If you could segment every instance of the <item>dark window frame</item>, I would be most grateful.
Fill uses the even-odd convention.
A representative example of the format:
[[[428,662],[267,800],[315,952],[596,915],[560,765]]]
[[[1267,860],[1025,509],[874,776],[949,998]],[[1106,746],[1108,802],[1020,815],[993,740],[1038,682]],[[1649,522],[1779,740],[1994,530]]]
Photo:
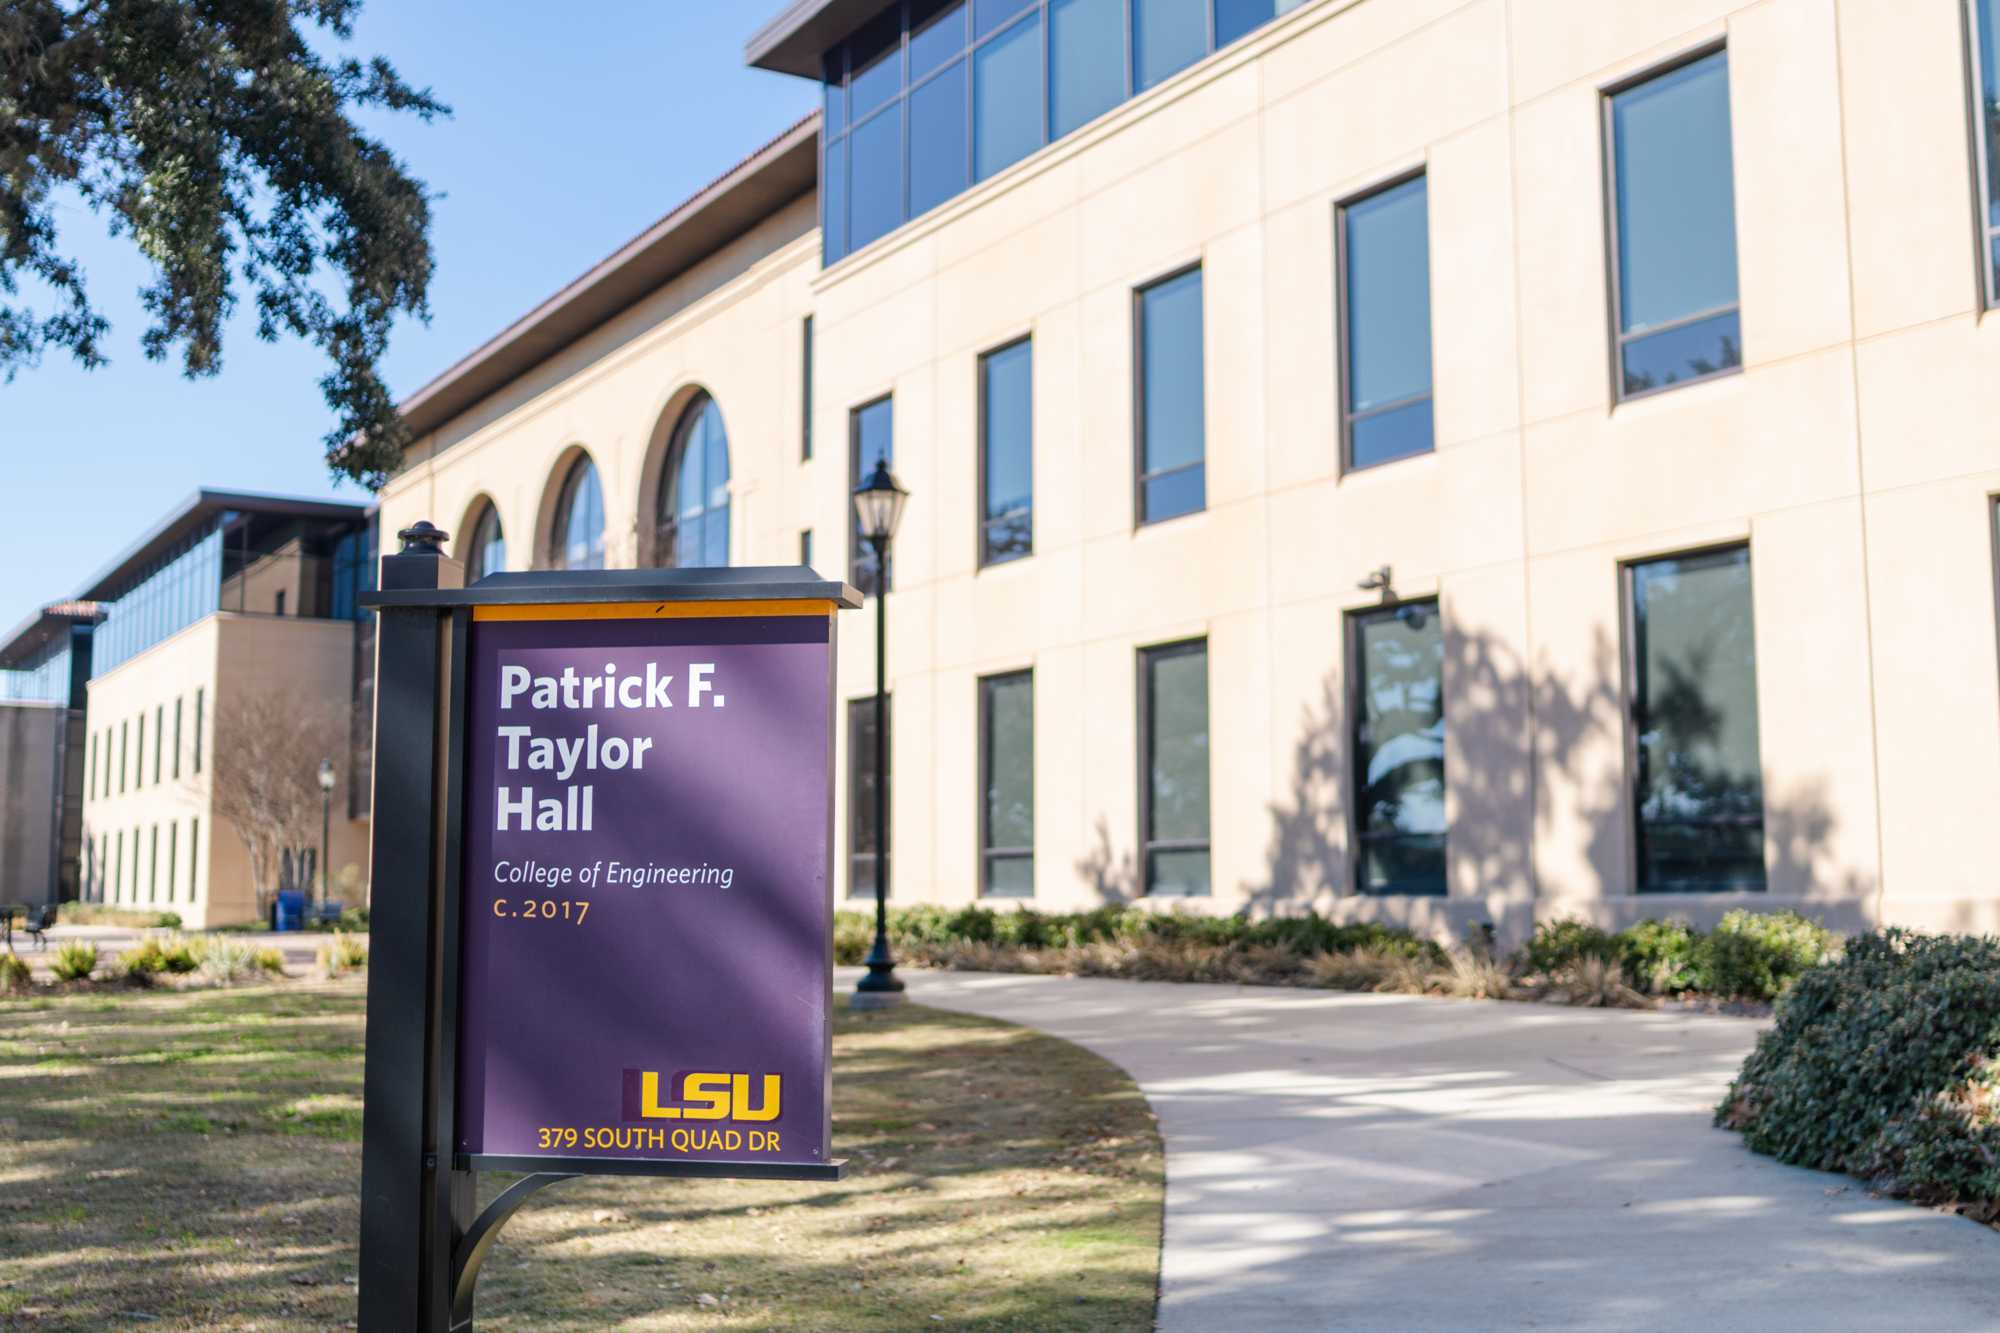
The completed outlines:
[[[1029,692],[1029,734],[1030,756],[1028,782],[1031,823],[1034,815],[1035,785],[1035,755],[1034,738],[1035,716],[1035,671],[1030,667],[984,675],[978,677],[978,807],[979,843],[978,896],[983,899],[996,896],[991,892],[993,866],[996,861],[1026,861],[1030,870],[1030,892],[1026,895],[997,895],[1000,900],[1015,902],[1034,901],[1035,845],[995,847],[991,843],[991,804],[993,747],[992,742],[992,695],[994,686],[1026,681]]]
[[[1743,372],[1741,348],[1737,365],[1631,392],[1624,390],[1626,345],[1684,328],[1733,312],[1741,319],[1740,246],[1738,292],[1736,302],[1690,314],[1628,336],[1623,330],[1622,267],[1619,255],[1617,184],[1617,139],[1613,107],[1617,96],[1719,54],[1727,55],[1728,45],[1726,37],[1703,43],[1599,88],[1603,225],[1606,248],[1607,304],[1609,328],[1611,402],[1614,407],[1694,385],[1713,382]],[[1735,111],[1732,81],[1730,109],[1732,135]]]
[[[1645,796],[1640,739],[1643,729],[1643,673],[1636,578],[1640,567],[1671,561],[1684,561],[1738,551],[1744,552],[1751,568],[1753,635],[1754,642],[1754,553],[1750,539],[1721,540],[1693,547],[1629,557],[1618,562],[1621,643],[1623,742],[1627,798],[1624,804],[1629,825],[1628,862],[1633,897],[1767,893],[1769,889],[1768,822],[1761,808],[1755,820],[1765,861],[1759,886],[1725,885],[1710,889],[1684,887],[1646,888],[1644,837],[1647,822],[1641,808]],[[1696,822],[1728,827],[1749,827],[1754,822],[1746,816],[1728,820],[1672,821],[1679,823]],[[1762,785],[1762,737],[1759,741],[1760,789]],[[1757,699],[1761,705],[1762,676],[1756,681]]]
[[[1366,661],[1363,650],[1363,630],[1371,621],[1393,618],[1406,607],[1428,605],[1443,634],[1442,596],[1433,594],[1350,611],[1344,617],[1344,649],[1347,666],[1346,701],[1349,713],[1346,730],[1350,753],[1349,775],[1353,796],[1346,803],[1351,852],[1349,882],[1353,896],[1364,898],[1448,898],[1450,894],[1449,865],[1450,825],[1441,837],[1445,861],[1437,890],[1372,890],[1364,884],[1364,844],[1427,836],[1395,833],[1369,834],[1363,823],[1362,796],[1367,786],[1360,731],[1366,720]],[[1444,665],[1440,664],[1440,695],[1449,736],[1449,708],[1443,692]],[[1447,767],[1445,792],[1449,801],[1449,771]]]
[[[1206,362],[1206,339],[1207,307],[1204,259],[1198,258],[1134,287],[1131,292],[1131,384],[1133,419],[1132,456],[1134,530],[1208,512],[1206,411],[1207,407]],[[1202,316],[1200,333],[1203,386],[1202,455],[1197,462],[1151,472],[1146,467],[1147,444],[1145,334],[1145,298],[1148,293],[1191,274],[1202,275]],[[1203,495],[1200,507],[1154,519],[1146,514],[1145,492],[1149,482],[1200,467],[1203,475]]]
[[[879,573],[879,581],[862,579],[861,563],[866,542],[859,529],[859,517],[854,508],[852,496],[862,483],[861,464],[861,421],[863,413],[886,402],[890,404],[890,436],[889,457],[893,468],[895,438],[894,405],[895,396],[893,388],[851,407],[848,412],[849,472],[847,529],[849,534],[848,580],[864,597],[894,591],[893,557]]]
[[[1348,276],[1349,249],[1348,224],[1349,210],[1423,178],[1426,183],[1426,228],[1429,221],[1428,194],[1428,161],[1372,184],[1335,201],[1336,372],[1340,439],[1340,470],[1342,477],[1433,454],[1438,450],[1434,424],[1430,449],[1358,466],[1353,459],[1353,436],[1355,421],[1377,416],[1427,400],[1435,406],[1435,348],[1431,386],[1427,391],[1356,413],[1353,407],[1353,381],[1350,352],[1353,337]],[[1434,329],[1434,309],[1427,318],[1427,328]]]
[[[1140,647],[1135,654],[1137,722],[1139,849],[1135,897],[1152,898],[1152,857],[1157,852],[1201,851],[1210,857],[1208,886],[1204,894],[1166,895],[1164,901],[1188,897],[1214,898],[1215,894],[1213,856],[1213,732],[1212,697],[1204,697],[1204,724],[1211,741],[1207,748],[1210,771],[1210,797],[1207,818],[1208,836],[1201,839],[1153,839],[1152,724],[1153,711],[1151,666],[1154,662],[1197,653],[1208,656],[1209,637],[1205,634]]]
[[[1032,557],[1034,553],[1033,524],[1034,506],[1033,489],[1035,436],[1033,417],[1034,391],[1034,336],[1029,332],[978,353],[975,364],[976,387],[977,491],[977,522],[975,536],[975,571]],[[1030,487],[1027,505],[997,516],[989,515],[987,485],[989,468],[988,405],[987,365],[990,359],[1024,346],[1029,350],[1029,408],[1028,441]],[[1025,548],[1015,553],[993,557],[989,535],[993,525],[1007,522],[1024,515],[1027,523],[1027,542]]]

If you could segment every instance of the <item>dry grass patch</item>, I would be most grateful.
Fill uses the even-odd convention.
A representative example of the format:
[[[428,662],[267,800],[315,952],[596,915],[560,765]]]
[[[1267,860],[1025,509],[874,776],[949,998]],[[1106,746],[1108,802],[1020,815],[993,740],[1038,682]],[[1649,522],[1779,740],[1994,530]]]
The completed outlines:
[[[851,1158],[851,1178],[836,1185],[588,1179],[553,1186],[510,1223],[482,1281],[482,1329],[906,1329],[1139,1330],[1151,1327],[1158,1267],[1163,1162],[1152,1117],[1130,1080],[1096,1057],[1050,1037],[980,1019],[913,1008],[840,1017],[836,1035],[836,1151]],[[337,1328],[353,1320],[363,985],[352,979],[227,991],[51,995],[0,1004],[0,1325],[29,1328],[97,1328],[134,1322],[161,1329]]]

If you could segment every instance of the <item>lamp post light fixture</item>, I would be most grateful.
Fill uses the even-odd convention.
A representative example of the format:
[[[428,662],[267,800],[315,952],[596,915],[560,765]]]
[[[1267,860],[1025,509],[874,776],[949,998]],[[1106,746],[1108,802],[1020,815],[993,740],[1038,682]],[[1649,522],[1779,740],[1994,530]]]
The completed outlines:
[[[335,768],[330,759],[322,759],[317,771],[317,782],[322,794],[323,819],[322,824],[322,842],[320,852],[318,908],[323,913],[327,901],[328,869],[327,865],[330,847],[330,803],[337,779]]]
[[[886,634],[886,597],[890,549],[909,494],[893,477],[885,460],[877,459],[874,469],[852,496],[860,535],[875,554],[876,638],[876,689],[874,703],[874,851],[875,939],[866,961],[867,973],[857,984],[853,1007],[885,1007],[898,1002],[906,985],[895,973],[886,928],[886,900],[889,870],[887,847],[888,805],[887,780]]]

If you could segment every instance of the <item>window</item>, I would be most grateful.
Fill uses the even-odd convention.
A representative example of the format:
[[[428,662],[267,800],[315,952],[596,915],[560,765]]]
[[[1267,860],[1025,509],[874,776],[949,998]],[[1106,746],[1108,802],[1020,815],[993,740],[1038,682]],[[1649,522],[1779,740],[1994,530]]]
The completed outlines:
[[[171,770],[171,776],[178,781],[181,775],[183,733],[182,729],[183,719],[183,699],[177,696],[175,705]]]
[[[132,783],[135,791],[143,786],[145,769],[145,734],[146,721],[142,711],[136,719],[135,752],[135,760]]]
[[[689,406],[677,426],[666,460],[666,472],[660,487],[654,546],[656,563],[682,568],[726,566],[729,562],[730,501],[728,444],[720,410],[712,398],[703,393]]]
[[[274,614],[281,617],[286,614],[286,591],[281,589],[275,593],[274,602]]]
[[[1345,467],[1358,470],[1433,449],[1432,377],[1427,199],[1427,178],[1420,175],[1339,207],[1337,237],[1340,298]]]
[[[812,316],[805,316],[802,326],[802,375],[801,460],[810,460],[813,455],[813,424],[814,328]]]
[[[587,455],[576,459],[564,481],[557,505],[551,563],[554,568],[580,570],[604,568],[605,553],[604,510],[601,488],[594,464]]]
[[[799,533],[799,563],[810,570],[813,566],[813,534],[811,529],[804,529]]]
[[[198,688],[195,697],[192,769],[195,774],[201,774],[203,767],[204,721],[204,691]]]
[[[124,853],[124,838],[122,829],[115,834],[115,853],[112,865],[111,888],[111,897],[114,902],[122,898]]]
[[[1209,748],[1206,641],[1198,640],[1141,651],[1140,716],[1144,890],[1150,896],[1207,896],[1210,892]]]
[[[497,509],[490,501],[481,506],[470,537],[464,548],[467,554],[467,577],[469,581],[476,581],[489,575],[506,571],[506,545],[501,521]]]
[[[1972,0],[1972,31],[1974,50],[1972,78],[1979,198],[1980,263],[1988,306],[2000,304],[2000,0]]]
[[[981,895],[991,897],[1025,898],[1034,896],[1034,718],[1032,673],[1026,671],[980,679],[981,765]]]
[[[98,739],[97,735],[90,735],[86,757],[85,790],[87,794],[94,795],[96,791],[96,786]]]
[[[893,398],[886,396],[852,411],[850,415],[850,492],[872,473],[878,460],[893,465]],[[893,578],[893,558],[889,568],[878,568],[878,555],[861,536],[856,516],[850,503],[849,514],[851,552],[849,581],[865,596],[888,590]]]
[[[151,826],[148,865],[147,902],[157,901],[160,884],[159,877],[159,824]]]
[[[1629,397],[1740,367],[1741,357],[1727,52],[1716,51],[1611,94],[1607,105],[1614,262],[1613,301],[1619,397]]]
[[[823,56],[821,212],[823,262],[830,265],[993,174],[1102,115],[1129,97],[1300,4],[1304,0],[905,0]]]
[[[128,770],[128,734],[129,722],[120,722],[119,727],[118,790],[121,795],[127,790]]]
[[[1747,547],[1735,548],[1631,565],[1627,569],[1628,636],[1636,780],[1638,887],[1643,893],[1764,889],[1763,817],[1750,557]]]
[[[200,820],[197,816],[191,820],[189,898],[191,902],[199,898],[199,878]]]
[[[1445,722],[1442,677],[1444,646],[1438,603],[1434,600],[1403,603],[1351,618],[1354,694],[1351,711],[1354,734],[1358,892],[1372,894],[1446,894]]]
[[[174,821],[168,824],[166,900],[171,903],[175,901],[177,872],[177,842],[178,822]]]
[[[153,781],[156,786],[160,784],[164,776],[165,728],[165,718],[164,703],[156,706],[154,725],[155,749],[153,771]]]
[[[1029,555],[1032,550],[1033,429],[1032,412],[1032,342],[1026,338],[979,358],[981,526],[980,564],[995,564]]]
[[[1141,92],[1200,59],[1208,50],[1208,21],[1205,0],[1132,0],[1133,87]]]
[[[885,879],[889,869],[886,852],[893,844],[892,838],[884,839],[883,856],[878,858],[876,843],[876,801],[888,799],[890,770],[887,761],[892,714],[891,699],[882,699],[880,787],[878,792],[877,713],[874,697],[848,702],[848,792],[850,867],[848,891],[850,897],[873,897],[878,863]]]
[[[1138,522],[1144,524],[1199,511],[1205,506],[1205,453],[1202,276],[1199,266],[1140,290],[1134,299],[1138,370],[1135,387],[1138,473],[1136,498]]]
[[[1031,14],[974,50],[973,125],[975,179],[984,179],[1035,151],[1045,140],[1041,37],[1039,15]]]
[[[1051,0],[1049,7],[1050,38],[1049,63],[1050,137],[1064,136],[1119,104],[1127,95],[1125,0]]]

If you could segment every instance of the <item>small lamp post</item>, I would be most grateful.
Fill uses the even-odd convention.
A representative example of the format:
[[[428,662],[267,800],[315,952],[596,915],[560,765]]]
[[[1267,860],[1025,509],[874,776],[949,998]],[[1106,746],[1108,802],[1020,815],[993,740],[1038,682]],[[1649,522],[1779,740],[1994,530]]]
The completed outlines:
[[[330,809],[331,797],[337,781],[335,769],[330,759],[322,759],[317,771],[317,781],[322,794],[323,813],[318,904],[323,913],[327,900],[327,864],[330,846]]]
[[[874,884],[876,927],[874,942],[866,961],[868,972],[856,986],[856,1000],[864,1007],[895,1004],[906,984],[895,974],[886,928],[886,897],[888,885],[887,825],[886,596],[890,550],[908,495],[889,471],[886,460],[878,459],[873,471],[854,493],[853,500],[860,535],[874,549],[877,610],[876,645],[877,678],[874,705]]]

